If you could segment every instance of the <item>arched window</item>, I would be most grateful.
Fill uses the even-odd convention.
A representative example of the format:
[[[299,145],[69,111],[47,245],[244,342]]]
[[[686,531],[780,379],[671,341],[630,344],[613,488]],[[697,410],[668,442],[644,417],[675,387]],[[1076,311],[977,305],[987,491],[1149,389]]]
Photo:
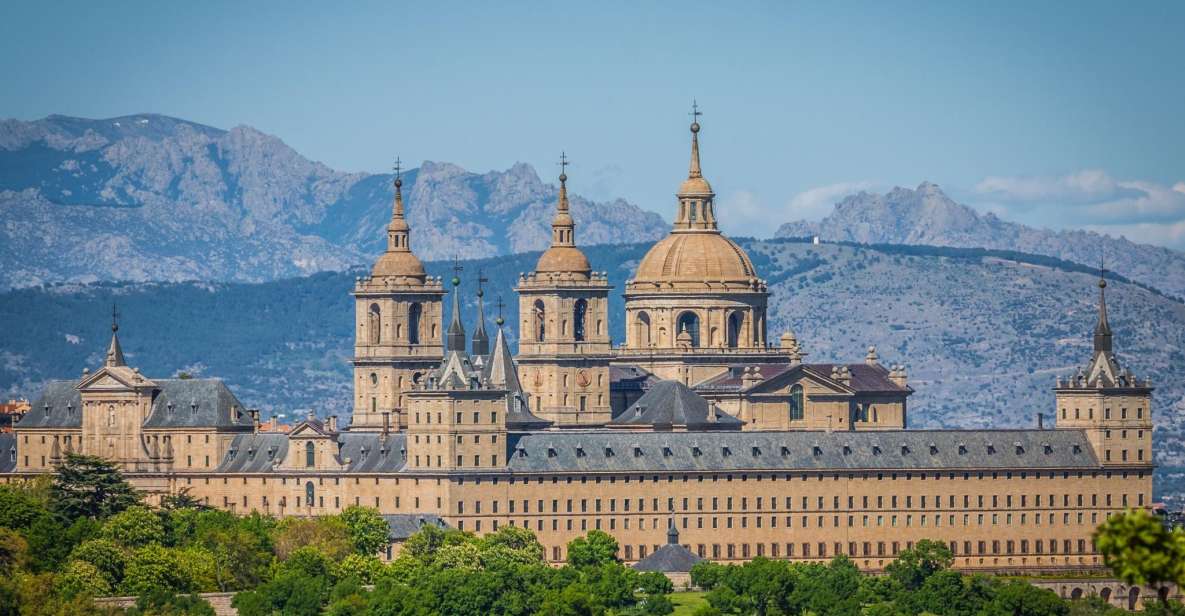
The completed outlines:
[[[408,327],[408,336],[410,344],[419,344],[420,340],[420,324],[422,312],[422,306],[419,302],[411,304],[409,308]]]
[[[536,341],[541,342],[545,340],[546,330],[545,332],[546,313],[545,306],[541,300],[535,300],[533,307],[533,316],[534,322],[533,327]]]
[[[790,392],[789,412],[791,421],[804,419],[804,399],[803,388],[800,384],[796,384],[791,387]]]
[[[575,303],[573,317],[573,334],[576,341],[585,341],[585,324],[587,309],[587,301],[583,298],[577,300]]]
[[[305,483],[305,490],[306,506],[310,507],[314,507],[315,495],[315,490],[313,482],[310,481]]]
[[[311,441],[306,441],[305,449],[306,463],[306,467],[315,467],[315,444]],[[308,489],[311,491],[311,482]]]
[[[691,347],[700,347],[700,322],[697,314],[689,311],[681,314],[677,322],[677,327],[676,336],[680,335],[685,331],[691,336]]]
[[[729,315],[728,320],[726,334],[726,345],[730,348],[736,348],[739,346],[740,334],[743,321],[743,314],[739,311],[734,311]]]
[[[378,304],[371,304],[368,311],[368,317],[367,326],[369,337],[370,344],[379,344],[381,340],[381,312]]]
[[[646,312],[639,312],[636,317],[635,322],[635,327],[634,336],[636,346],[640,348],[649,347],[651,344],[651,324],[649,316]]]

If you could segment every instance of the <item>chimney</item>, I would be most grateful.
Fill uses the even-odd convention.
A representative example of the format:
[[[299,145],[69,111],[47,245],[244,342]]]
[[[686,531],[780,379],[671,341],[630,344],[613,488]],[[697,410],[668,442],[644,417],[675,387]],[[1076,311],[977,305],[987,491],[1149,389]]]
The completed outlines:
[[[390,412],[385,410],[382,414],[383,419],[382,436],[382,440],[385,441],[389,435],[390,431]]]
[[[865,359],[865,363],[868,365],[873,366],[877,365],[879,358],[875,346],[871,346],[868,348],[868,352]]]
[[[232,423],[236,422],[240,414],[237,405],[232,404],[230,408],[229,415],[229,419]]]
[[[760,370],[755,366],[748,366],[743,369],[742,380],[742,388],[747,389],[761,383],[763,379]]]
[[[337,415],[333,414],[328,417],[327,427],[330,432],[337,432]]]
[[[889,377],[892,382],[902,388],[906,387],[908,378],[906,368],[902,365],[897,365],[892,370]]]
[[[1037,427],[1039,430],[1044,429],[1043,420],[1043,413],[1038,412],[1036,415],[1037,421]]]
[[[252,420],[253,434],[258,434],[260,431],[260,411],[257,409],[249,409],[248,412]]]

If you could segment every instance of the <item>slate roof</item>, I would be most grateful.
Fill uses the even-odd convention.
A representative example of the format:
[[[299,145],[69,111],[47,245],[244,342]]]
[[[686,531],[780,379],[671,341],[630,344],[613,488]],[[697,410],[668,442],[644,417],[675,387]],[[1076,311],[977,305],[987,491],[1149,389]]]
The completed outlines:
[[[643,391],[648,389],[660,379],[652,373],[636,365],[625,365],[611,364],[609,368],[610,387],[614,390],[636,390]]]
[[[744,422],[720,410],[688,387],[677,381],[667,380],[656,383],[647,392],[625,411],[610,421],[609,427],[642,427],[646,426],[684,428],[688,430],[739,430]]]
[[[9,473],[14,471],[16,466],[16,436],[12,433],[0,433],[0,473]]]
[[[833,432],[813,431],[761,432],[674,432],[566,431],[532,433],[512,438],[512,453],[508,461],[509,471],[525,473],[554,472],[781,471],[866,469],[873,470],[1070,469],[1094,469],[1100,466],[1082,430],[894,430],[888,431]]]
[[[345,471],[351,473],[389,473],[401,471],[406,462],[405,457],[406,437],[401,433],[390,433],[384,443],[379,432],[345,432],[337,435],[337,442],[341,444],[340,459],[349,461]],[[233,440],[216,472],[235,473],[266,473],[275,472],[275,465],[282,463],[287,454],[289,443],[289,435],[282,433],[238,434]]]
[[[201,427],[236,428],[247,429],[252,428],[252,420],[241,403],[220,379],[154,379],[159,391],[154,398],[151,412],[144,424],[146,428]],[[169,404],[174,405],[170,412]]]
[[[64,380],[56,380],[47,382],[40,396],[31,403],[31,408],[20,421],[14,425],[18,428],[81,428],[81,403],[80,394],[76,387],[78,381]],[[46,415],[46,404],[49,404],[49,415]]]
[[[436,514],[414,513],[410,514],[389,514],[381,516],[387,521],[389,529],[389,541],[404,541],[417,532],[425,525],[434,525],[442,529],[449,528],[448,524]]]
[[[801,369],[825,381],[831,381],[831,375],[834,368],[841,365],[847,368],[851,377],[847,387],[858,393],[912,393],[912,388],[900,386],[889,378],[890,370],[879,364],[870,365],[866,363],[842,364],[820,363],[800,364],[766,363],[756,364],[765,382],[790,371]],[[732,366],[727,372],[705,380],[695,385],[695,390],[712,391],[738,391],[742,390],[743,369],[748,366]]]
[[[154,379],[157,390],[150,413],[143,426],[149,428],[192,427],[210,427],[251,429],[252,422],[244,407],[220,379]],[[77,389],[78,381],[57,380],[48,382],[28,413],[15,425],[19,428],[81,428],[81,398]],[[232,420],[231,408],[236,408],[237,412]],[[171,411],[167,406],[171,403],[173,407]],[[48,417],[46,411],[47,403],[49,407]]]

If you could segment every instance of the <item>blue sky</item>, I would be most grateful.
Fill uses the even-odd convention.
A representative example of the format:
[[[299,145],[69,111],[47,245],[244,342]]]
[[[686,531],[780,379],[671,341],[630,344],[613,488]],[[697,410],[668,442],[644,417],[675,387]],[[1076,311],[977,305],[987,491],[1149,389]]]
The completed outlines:
[[[1185,3],[1050,2],[702,3],[689,2],[487,3],[33,3],[7,2],[0,6],[0,116],[33,119],[56,113],[96,118],[155,111],[225,128],[244,123],[279,136],[306,156],[344,170],[387,171],[391,159],[451,161],[478,172],[528,161],[549,179],[561,148],[576,162],[569,172],[573,191],[600,199],[619,196],[669,216],[675,188],[686,172],[688,108],[694,97],[702,106],[704,169],[719,195],[718,210],[728,232],[763,236],[785,220],[822,217],[836,198],[853,189],[936,182],[958,199],[1010,219],[1048,227],[1085,227],[1185,249]]]

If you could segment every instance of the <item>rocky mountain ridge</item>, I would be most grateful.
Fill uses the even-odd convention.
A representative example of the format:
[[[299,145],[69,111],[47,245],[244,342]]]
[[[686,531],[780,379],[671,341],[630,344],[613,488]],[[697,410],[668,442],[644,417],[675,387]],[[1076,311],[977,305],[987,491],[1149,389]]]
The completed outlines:
[[[982,214],[949,198],[936,184],[924,182],[915,189],[896,187],[884,194],[861,191],[837,202],[831,214],[820,221],[799,221],[782,224],[774,237],[818,237],[824,241],[849,242],[868,244],[898,244],[987,248],[1012,250],[1055,257],[1083,264],[1098,264],[1104,258],[1107,268],[1179,298],[1185,298],[1185,254],[1166,248],[1136,243],[1124,238],[1115,238],[1088,231],[1039,229],[1003,220],[991,213]]]
[[[0,121],[0,288],[16,288],[58,282],[197,280],[259,282],[370,263],[383,248],[393,195],[390,174],[344,173],[305,158],[277,138],[246,126],[223,130],[161,115],[144,114],[101,120],[53,116],[33,122]],[[414,250],[424,258],[484,257],[545,248],[557,187],[543,182],[529,165],[519,163],[507,170],[475,174],[450,163],[427,162],[405,173],[405,194]],[[665,233],[667,225],[661,217],[623,201],[595,202],[571,196],[581,244],[653,240]]]

